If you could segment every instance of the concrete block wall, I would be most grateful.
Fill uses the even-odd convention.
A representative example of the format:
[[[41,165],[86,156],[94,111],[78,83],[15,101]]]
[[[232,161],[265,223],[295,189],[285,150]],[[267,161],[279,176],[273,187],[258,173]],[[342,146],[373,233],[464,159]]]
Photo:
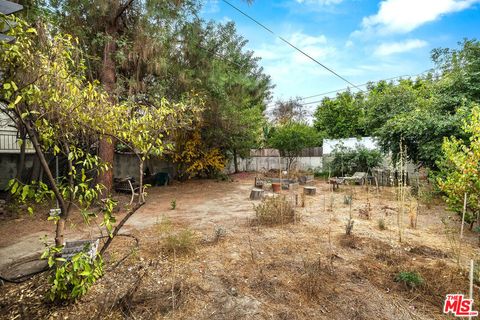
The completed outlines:
[[[278,170],[279,168],[285,171],[287,164],[287,159],[285,158],[262,156],[256,156],[258,157],[244,158],[238,158],[238,167],[240,171],[268,171],[272,169]],[[322,170],[323,164],[322,157],[298,157],[293,165],[296,169],[301,170]],[[226,173],[234,173],[234,164],[232,159],[228,164],[226,168]]]
[[[139,161],[136,155],[128,153],[116,153],[114,159],[114,178],[124,178],[128,176],[133,176],[138,182],[139,176]],[[168,172],[173,178],[175,175],[175,167],[173,164],[163,160],[155,159],[148,159],[144,166],[144,170],[149,169],[150,173],[163,172]]]
[[[9,180],[13,179],[16,175],[17,171],[17,164],[19,155],[12,153],[0,153],[0,190],[4,190],[8,185]],[[25,165],[25,170],[29,170],[32,167],[34,155],[32,154],[26,154]]]

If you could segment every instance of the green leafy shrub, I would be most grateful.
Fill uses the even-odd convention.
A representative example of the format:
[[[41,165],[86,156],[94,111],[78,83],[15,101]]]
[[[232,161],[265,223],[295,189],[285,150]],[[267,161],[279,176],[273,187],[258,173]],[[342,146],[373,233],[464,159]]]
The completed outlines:
[[[415,288],[420,286],[424,283],[424,279],[421,276],[421,275],[416,272],[404,271],[398,273],[395,277],[395,281],[399,282],[405,285],[409,288]]]
[[[378,226],[381,231],[382,229],[382,231],[387,229],[385,219],[381,218],[379,219],[378,220]]]
[[[321,169],[315,169],[313,173],[315,178],[323,178],[325,179],[329,177],[329,173],[328,171],[324,171]]]
[[[477,233],[478,237],[478,244],[480,247],[480,226],[477,226],[472,230]]]
[[[173,199],[172,201],[171,199],[170,206],[171,210],[175,210],[177,205],[176,200],[177,199]]]
[[[468,194],[465,218],[465,222],[470,223],[472,228],[480,212],[480,107],[476,104],[472,110],[471,114],[463,129],[467,133],[471,135],[468,143],[453,137],[445,139],[442,148],[444,154],[442,159],[437,162],[440,171],[437,175],[437,183],[439,188],[444,194],[444,198],[450,210],[462,216],[464,199],[464,193]]]
[[[370,150],[358,144],[355,148],[349,148],[343,145],[338,145],[333,151],[332,155],[333,157],[328,165],[333,176],[340,176],[351,175],[356,172],[367,172],[371,169],[381,164],[383,157],[381,152],[377,150]]]
[[[53,246],[43,253],[42,258],[48,258],[48,264],[52,271],[49,280],[51,285],[48,295],[51,301],[57,301],[76,300],[85,294],[88,290],[103,274],[103,262],[99,254],[93,260],[87,253],[83,252],[78,253],[68,260],[57,256],[62,250]]]
[[[227,231],[225,227],[220,225],[216,225],[218,226],[215,226],[214,233],[213,242],[219,242],[219,241],[227,236]]]
[[[219,171],[215,173],[214,178],[215,178],[217,182],[223,181],[227,182],[231,182],[232,181],[231,177],[227,174],[223,172]]]
[[[287,159],[287,170],[289,170],[296,159],[305,148],[314,147],[321,144],[318,133],[314,128],[304,123],[296,122],[289,122],[285,124],[277,127],[273,131],[268,141],[268,145],[280,151],[281,155]]]

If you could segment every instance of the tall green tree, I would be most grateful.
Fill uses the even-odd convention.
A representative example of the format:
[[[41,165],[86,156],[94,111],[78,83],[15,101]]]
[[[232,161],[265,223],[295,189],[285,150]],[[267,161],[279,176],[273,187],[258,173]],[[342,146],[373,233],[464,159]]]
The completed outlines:
[[[349,91],[340,93],[334,98],[324,98],[316,110],[314,116],[314,126],[324,138],[333,138],[333,139],[364,136],[366,134],[366,130],[364,126],[364,120],[365,112],[364,107],[363,94],[354,94]]]
[[[271,136],[268,142],[270,147],[280,150],[280,155],[287,158],[287,170],[290,170],[292,165],[298,157],[303,149],[311,147],[315,147],[319,145],[318,132],[312,127],[304,123],[290,122],[289,123],[276,127]]]
[[[476,40],[464,40],[458,49],[436,49],[432,51],[432,59],[439,71],[435,74],[430,74],[415,80],[404,80],[396,84],[390,84],[380,92],[374,86],[370,90],[367,101],[367,122],[372,129],[373,134],[378,137],[380,143],[384,150],[392,152],[394,157],[398,154],[400,140],[404,141],[410,159],[432,168],[437,169],[437,160],[442,156],[442,145],[444,137],[454,136],[460,139],[467,139],[469,135],[462,128],[463,120],[470,115],[472,103],[478,103],[480,98],[479,94],[480,82],[477,77],[480,70],[480,43]]]
[[[480,82],[478,75],[480,71],[480,43],[476,40],[463,40],[457,49],[436,49],[432,51],[432,59],[437,67],[437,71],[414,79],[402,79],[397,82],[381,81],[375,84],[369,84],[365,93],[360,95],[353,95],[349,92],[340,94],[336,98],[324,100],[315,113],[315,126],[328,137],[338,138],[362,134],[375,136],[384,152],[391,153],[395,161],[399,153],[401,140],[406,147],[409,159],[434,169],[438,168],[436,162],[442,155],[442,145],[444,137],[452,136],[464,140],[470,135],[462,129],[462,121],[470,115],[472,103],[478,103],[480,98],[479,94]]]
[[[179,22],[183,21],[197,6],[197,2],[186,0],[182,1],[160,0],[153,1],[135,0],[53,0],[46,3],[46,8],[54,10],[55,26],[64,32],[70,33],[79,39],[81,45],[86,53],[88,72],[91,79],[99,79],[110,98],[110,105],[115,104],[118,100],[141,99],[145,102],[149,103],[151,85],[156,75],[161,74],[163,59],[165,41]],[[114,143],[109,139],[104,137],[100,139],[99,150],[99,155],[105,163],[113,164],[114,150]],[[111,169],[100,176],[99,182],[106,186],[107,190],[111,189],[113,181]]]
[[[473,227],[473,224],[480,221],[480,174],[480,110],[479,106],[475,104],[472,109],[472,113],[464,123],[463,129],[470,135],[470,139],[466,141],[453,137],[445,138],[442,146],[443,156],[439,159],[438,164],[440,170],[437,176],[437,183],[444,196],[449,209],[461,215],[463,213],[464,199],[465,194],[467,194],[465,221]]]
[[[226,158],[231,157],[236,165],[238,156],[247,156],[250,149],[259,145],[261,139],[262,129],[265,122],[264,112],[266,103],[269,99],[271,86],[270,79],[258,64],[258,58],[254,57],[253,52],[245,50],[247,42],[244,38],[238,35],[234,23],[225,24],[207,23],[201,20],[196,20],[191,23],[185,24],[181,32],[182,45],[181,52],[170,66],[170,83],[165,84],[166,90],[178,97],[183,92],[192,90],[198,93],[203,99],[205,103],[201,121],[197,122],[197,128],[192,128],[192,133],[200,128],[203,145],[208,149],[218,149]],[[188,143],[188,139],[184,139],[184,144]],[[235,165],[237,171],[239,166]]]

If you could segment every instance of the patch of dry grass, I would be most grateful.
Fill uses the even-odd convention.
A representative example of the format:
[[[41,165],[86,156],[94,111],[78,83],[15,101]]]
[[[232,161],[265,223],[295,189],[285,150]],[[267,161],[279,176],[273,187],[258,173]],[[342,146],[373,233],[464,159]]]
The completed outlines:
[[[275,197],[268,197],[263,200],[259,205],[255,206],[255,218],[253,224],[259,225],[272,226],[286,224],[295,222],[298,220],[298,216],[295,210],[294,205],[287,200],[284,196],[277,196]]]

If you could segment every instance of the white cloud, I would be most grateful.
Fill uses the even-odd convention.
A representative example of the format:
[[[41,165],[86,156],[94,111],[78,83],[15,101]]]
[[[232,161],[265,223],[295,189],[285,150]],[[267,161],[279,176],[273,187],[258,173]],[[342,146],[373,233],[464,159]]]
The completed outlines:
[[[411,39],[400,42],[395,42],[383,43],[376,48],[374,53],[378,56],[386,56],[398,53],[402,53],[427,46],[428,44],[427,42],[422,40],[416,39]]]
[[[362,25],[364,31],[373,29],[382,33],[407,33],[426,23],[434,21],[447,14],[460,11],[467,9],[476,3],[480,2],[480,0],[383,0],[380,4],[379,10],[377,14],[363,18]]]
[[[300,32],[296,32],[289,37],[288,41],[312,57],[316,59],[325,59],[329,56],[334,55],[336,49],[332,46],[327,44],[327,38],[323,35],[315,36],[311,36]],[[309,63],[313,63],[310,59],[301,53],[297,51],[293,51],[293,48],[289,48],[290,54],[290,61],[296,64]]]
[[[255,55],[260,57],[266,61],[276,61],[290,65],[293,63],[298,64],[313,63],[311,60],[301,53],[292,48],[285,43],[277,39],[274,43],[266,44],[258,48],[254,48]],[[334,56],[336,51],[335,46],[328,44],[327,38],[323,35],[314,36],[299,32],[295,32],[286,39],[295,46],[314,58],[319,59],[323,59],[330,56]]]
[[[311,60],[282,41],[278,39],[274,40],[266,42],[249,47],[254,50],[255,55],[262,58],[260,64],[265,68],[265,72],[271,76],[273,81],[276,85],[274,92],[275,98],[286,98],[297,95],[307,95],[311,92],[315,92],[322,89],[318,88],[324,79],[332,80],[332,76],[328,71],[317,65]],[[338,53],[336,46],[332,43],[323,35],[314,35],[301,32],[296,32],[284,38],[311,56],[328,66],[334,68],[338,67],[337,63]],[[328,85],[340,85],[334,81],[327,81]]]
[[[353,41],[349,40],[348,39],[345,43],[345,47],[347,48],[351,48],[355,45]]]
[[[316,36],[312,36],[299,32],[295,32],[297,33],[294,33],[289,37],[289,41],[295,45],[299,47],[311,46],[318,45],[323,45],[327,43],[327,38],[323,35]]]

